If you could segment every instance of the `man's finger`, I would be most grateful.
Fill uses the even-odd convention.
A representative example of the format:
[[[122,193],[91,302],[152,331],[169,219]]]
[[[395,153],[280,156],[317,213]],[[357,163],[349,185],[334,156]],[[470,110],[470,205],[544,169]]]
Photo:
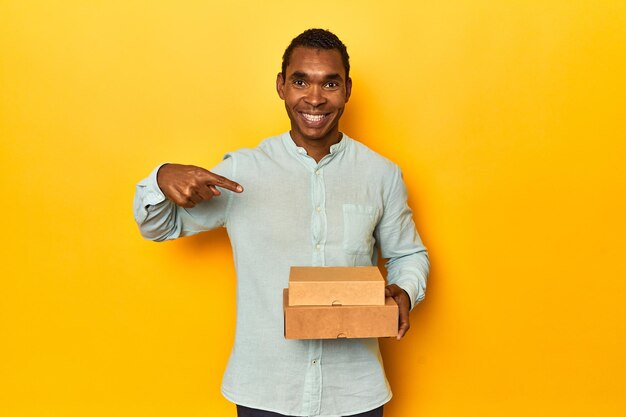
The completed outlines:
[[[214,196],[218,196],[222,194],[221,193],[216,186],[212,185],[209,185],[209,188],[212,193]]]
[[[399,328],[397,337],[397,341],[403,338],[408,330],[409,330],[410,326],[408,314],[408,308],[405,306],[400,307],[400,304],[399,307]]]
[[[186,208],[193,208],[196,204],[182,192],[180,190],[172,189],[169,194],[168,198],[172,201],[177,205]]]
[[[189,198],[194,204],[194,205],[198,204],[204,200],[204,199],[197,190],[191,190],[191,192],[189,196]]]
[[[239,184],[231,180],[219,175],[213,173],[209,173],[211,174],[207,182],[209,185],[213,185],[233,191],[239,193],[243,192],[243,187]]]
[[[195,207],[196,203],[190,198],[185,196],[181,196],[181,197],[174,201],[177,205],[186,208],[191,208]]]
[[[208,188],[210,187],[198,187],[195,191],[200,198],[204,201],[209,200],[214,196],[213,192]]]
[[[395,284],[391,284],[385,288],[385,295],[389,297],[393,297],[397,304],[398,305],[399,317],[397,340],[399,340],[403,338],[410,327],[409,316],[410,304],[410,300],[407,293],[402,289]]]

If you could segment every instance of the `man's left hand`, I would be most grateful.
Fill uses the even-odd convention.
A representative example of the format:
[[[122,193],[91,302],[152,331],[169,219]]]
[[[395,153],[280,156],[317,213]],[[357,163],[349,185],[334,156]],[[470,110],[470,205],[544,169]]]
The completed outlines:
[[[398,329],[397,340],[402,339],[410,327],[409,319],[410,303],[410,299],[408,295],[405,291],[395,284],[391,284],[386,287],[385,292],[386,297],[393,297],[398,306],[399,314],[399,325]]]

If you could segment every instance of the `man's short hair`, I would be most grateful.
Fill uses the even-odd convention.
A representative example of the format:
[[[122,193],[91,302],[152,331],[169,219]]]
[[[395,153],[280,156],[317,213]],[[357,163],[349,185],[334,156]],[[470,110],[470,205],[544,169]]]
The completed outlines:
[[[337,36],[328,30],[313,28],[305,31],[293,39],[283,54],[282,63],[282,76],[286,77],[286,69],[289,63],[293,50],[298,47],[329,50],[337,50],[341,55],[346,75],[346,81],[349,77],[349,72],[350,68],[349,57],[346,46],[343,43]]]

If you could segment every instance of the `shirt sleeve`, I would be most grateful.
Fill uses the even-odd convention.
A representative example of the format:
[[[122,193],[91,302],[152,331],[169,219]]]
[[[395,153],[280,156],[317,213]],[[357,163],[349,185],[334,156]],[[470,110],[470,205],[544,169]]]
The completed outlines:
[[[410,298],[412,310],[425,296],[426,286],[430,265],[427,250],[423,244],[414,224],[412,213],[407,201],[407,191],[399,168],[395,166],[393,177],[390,185],[385,192],[385,203],[381,219],[375,231],[376,237],[380,247],[382,257],[388,260],[385,265],[387,272],[387,283],[397,285],[408,293]]]
[[[167,198],[160,189],[157,182],[157,173],[164,163],[155,168],[149,176],[137,183],[134,201],[134,217],[142,236],[148,240],[163,241],[191,235],[226,225],[228,217],[228,212],[234,192],[221,188],[222,194],[199,204],[192,208],[185,208],[178,206]],[[231,155],[226,155],[225,159],[210,171],[230,179],[234,179],[234,163]]]

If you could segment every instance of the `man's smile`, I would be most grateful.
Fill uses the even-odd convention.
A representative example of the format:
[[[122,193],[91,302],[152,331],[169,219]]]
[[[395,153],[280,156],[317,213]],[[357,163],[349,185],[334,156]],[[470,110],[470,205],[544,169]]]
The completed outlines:
[[[330,113],[317,114],[301,112],[298,112],[298,113],[306,123],[307,125],[312,126],[317,126],[322,125],[327,117]]]

